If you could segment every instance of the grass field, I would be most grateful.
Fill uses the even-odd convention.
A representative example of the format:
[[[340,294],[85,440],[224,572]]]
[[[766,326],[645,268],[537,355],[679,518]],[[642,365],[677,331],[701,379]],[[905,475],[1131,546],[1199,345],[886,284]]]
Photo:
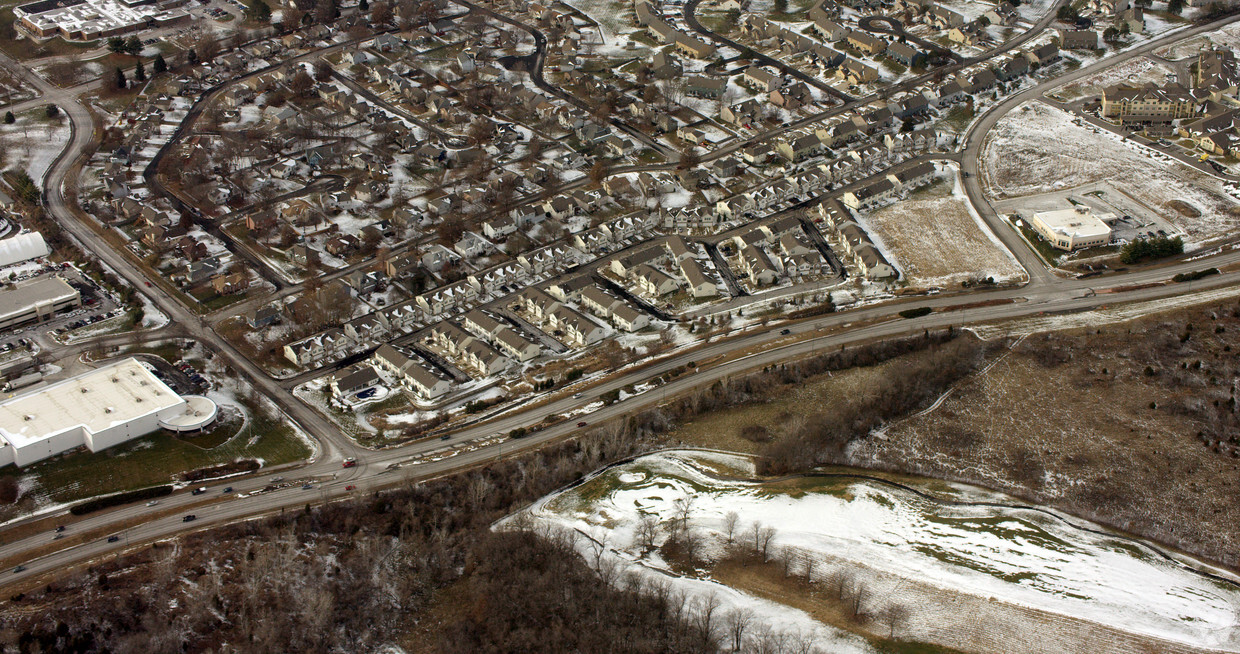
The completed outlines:
[[[942,285],[959,283],[974,278],[992,277],[996,282],[1023,277],[1023,270],[1011,256],[985,232],[974,218],[962,193],[957,192],[958,181],[953,171],[949,179],[941,179],[929,187],[920,190],[905,200],[873,211],[866,217],[866,221],[909,282],[916,285]]]
[[[937,409],[886,428],[884,439],[868,439],[853,455],[856,464],[981,483],[1124,529],[1233,566],[1240,564],[1240,506],[1234,499],[1240,487],[1240,445],[1227,408],[1240,323],[1240,305],[1233,301],[1117,324],[1096,324],[1087,330],[1030,337],[986,374],[970,378]]]

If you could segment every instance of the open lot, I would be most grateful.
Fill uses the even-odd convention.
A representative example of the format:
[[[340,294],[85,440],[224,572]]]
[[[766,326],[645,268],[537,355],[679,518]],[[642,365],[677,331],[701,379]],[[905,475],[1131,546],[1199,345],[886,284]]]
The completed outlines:
[[[868,213],[862,218],[871,228],[870,233],[877,238],[908,281],[915,285],[945,285],[973,279],[991,277],[996,281],[1006,281],[1024,277],[1023,269],[973,213],[961,189],[956,172],[951,170],[948,177],[915,192],[907,199]]]
[[[1203,46],[1214,46],[1232,49],[1240,48],[1240,24],[1233,23],[1218,30],[1208,32],[1186,40],[1155,50],[1154,55],[1173,60],[1178,60],[1195,56]]]
[[[1090,76],[1077,80],[1053,90],[1050,94],[1068,100],[1073,100],[1083,97],[1098,96],[1105,87],[1118,84],[1137,85],[1152,83],[1161,86],[1174,81],[1174,70],[1147,57],[1136,57],[1125,61]]]
[[[1072,189],[1088,192],[1097,183],[1108,183],[1124,190],[1131,200],[1144,206],[1148,211],[1165,216],[1186,234],[1186,246],[1193,248],[1232,238],[1240,224],[1240,203],[1227,190],[1220,179],[1188,167],[1108,132],[1074,124],[1069,114],[1040,102],[1029,102],[1011,112],[997,123],[989,136],[982,154],[982,173],[992,196],[1001,199]]]
[[[41,180],[48,168],[67,143],[70,135],[69,123],[63,114],[55,118],[46,118],[46,108],[38,108],[15,115],[16,121],[10,125],[0,124],[0,169],[24,170],[37,182]]]

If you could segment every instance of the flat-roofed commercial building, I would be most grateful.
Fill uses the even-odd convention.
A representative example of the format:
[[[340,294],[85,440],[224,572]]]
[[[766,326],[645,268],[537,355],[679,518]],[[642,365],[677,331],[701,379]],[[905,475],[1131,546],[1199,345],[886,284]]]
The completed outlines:
[[[1104,218],[1113,218],[1113,214],[1103,214],[1094,216],[1088,206],[1079,206],[1067,209],[1036,213],[1031,221],[1033,228],[1056,248],[1070,251],[1083,248],[1106,245],[1110,243],[1112,231]]]
[[[0,465],[14,464],[23,466],[81,446],[97,452],[166,427],[177,430],[202,427],[215,416],[213,403],[205,398],[193,398],[200,403],[192,407],[137,360],[130,358],[19,396],[0,402]]]
[[[60,277],[52,276],[19,285],[9,290],[0,291],[0,331],[23,325],[32,322],[44,322],[52,318],[56,313],[80,306],[81,302],[80,293]]]

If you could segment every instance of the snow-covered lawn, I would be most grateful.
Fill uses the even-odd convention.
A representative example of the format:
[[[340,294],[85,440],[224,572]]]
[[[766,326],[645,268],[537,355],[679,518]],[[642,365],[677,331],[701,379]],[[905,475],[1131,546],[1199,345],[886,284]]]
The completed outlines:
[[[527,510],[535,522],[584,534],[578,541],[590,561],[591,541],[605,543],[608,557],[621,565],[621,575],[629,572],[667,579],[698,601],[713,591],[723,601],[722,614],[734,607],[752,608],[758,621],[782,630],[815,631],[825,652],[869,651],[866,642],[816,622],[805,613],[761,599],[706,578],[685,578],[671,573],[656,547],[688,499],[690,528],[705,536],[706,559],[718,559],[726,544],[725,516],[738,513],[738,535],[756,523],[776,529],[771,552],[790,547],[817,560],[818,580],[844,568],[868,579],[874,612],[879,601],[901,603],[906,611],[897,635],[907,640],[991,642],[985,651],[1040,652],[1075,650],[1082,642],[1064,643],[1069,633],[1097,639],[1140,640],[1149,638],[1240,652],[1240,586],[1202,574],[1195,562],[1176,560],[1142,543],[1110,535],[1096,525],[1033,509],[1003,507],[1013,499],[973,487],[933,483],[938,500],[874,480],[826,476],[789,483],[758,484],[734,480],[753,473],[750,458],[695,451],[671,451],[649,455],[604,471],[573,488],[544,498]],[[637,528],[643,516],[654,516],[662,526],[653,551],[643,550]],[[926,589],[938,589],[949,601],[927,602]],[[1109,640],[1103,650],[1120,650]]]
[[[1240,201],[1228,194],[1220,179],[1184,165],[1104,130],[1074,124],[1070,114],[1036,101],[1023,104],[1002,118],[990,132],[982,154],[982,172],[990,193],[999,198],[1010,198],[1077,188],[1099,182],[1108,182],[1154,213],[1165,216],[1187,234],[1185,242],[1193,248],[1212,241],[1233,236],[1240,225]],[[1186,217],[1177,212],[1173,204],[1177,200],[1191,206],[1200,216]]]
[[[964,194],[955,170],[949,168],[949,180],[938,180],[935,185],[907,199],[869,213],[863,219],[872,235],[909,282],[918,285],[943,285],[962,282],[973,277],[992,277],[996,281],[1007,281],[1024,276],[1024,270],[975,213]]]
[[[1146,57],[1137,57],[1125,61],[1094,74],[1055,89],[1052,94],[1070,100],[1082,97],[1099,95],[1104,87],[1117,84],[1140,85],[1151,82],[1160,86],[1174,81],[1174,75],[1171,69]]]
[[[1160,48],[1154,51],[1155,55],[1171,60],[1178,60],[1189,57],[1195,57],[1203,46],[1214,46],[1232,50],[1240,49],[1240,23],[1233,23],[1218,30],[1208,32],[1174,44]]]
[[[70,137],[69,121],[62,115],[58,118],[49,120],[42,117],[45,110],[41,108],[18,115],[14,124],[8,125],[0,124],[0,166],[6,169],[25,170],[36,183],[40,182],[53,161],[64,148]]]

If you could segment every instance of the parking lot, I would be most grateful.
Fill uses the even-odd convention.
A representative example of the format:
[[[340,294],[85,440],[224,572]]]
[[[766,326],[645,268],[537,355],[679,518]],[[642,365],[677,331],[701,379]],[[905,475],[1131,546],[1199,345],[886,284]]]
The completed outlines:
[[[166,384],[179,395],[204,394],[210,387],[210,382],[196,369],[190,364],[183,362],[169,362],[158,356],[147,354],[137,354],[135,355],[158,378]]]

